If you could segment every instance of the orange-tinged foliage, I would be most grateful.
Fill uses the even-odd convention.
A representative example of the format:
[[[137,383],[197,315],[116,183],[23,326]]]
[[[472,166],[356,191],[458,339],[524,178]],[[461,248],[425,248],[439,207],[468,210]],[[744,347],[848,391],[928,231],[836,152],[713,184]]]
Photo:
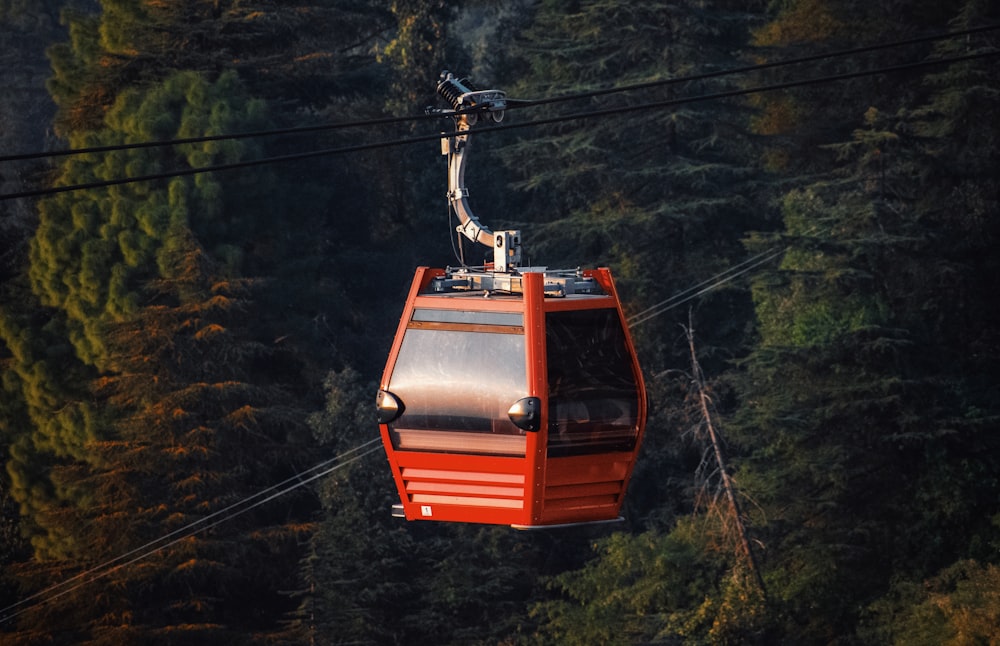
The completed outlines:
[[[790,97],[783,97],[773,96],[764,101],[755,99],[751,102],[759,109],[751,121],[752,130],[755,134],[766,135],[779,135],[794,132],[799,126],[801,122],[801,111],[797,103]]]
[[[784,46],[797,43],[823,41],[829,39],[845,26],[831,14],[824,0],[799,0],[783,11],[777,18],[752,33],[752,44],[763,47],[776,46]]]
[[[164,524],[167,525],[174,524],[181,525],[187,523],[188,519],[187,515],[182,513],[173,513],[166,518]]]
[[[102,389],[112,385],[117,382],[117,378],[109,376],[102,376],[95,381],[95,385],[97,389]]]
[[[334,57],[328,52],[315,52],[308,54],[304,55],[293,58],[294,62],[304,62],[313,60],[324,59],[331,59]]]
[[[199,340],[203,340],[226,332],[226,328],[218,324],[213,323],[203,327],[196,332],[195,338]]]
[[[134,444],[130,441],[122,440],[101,440],[89,443],[90,446],[107,450],[107,449],[122,448],[130,448]]]
[[[182,571],[189,570],[193,569],[199,565],[199,559],[192,558],[183,563],[179,564],[175,569],[177,571]]]
[[[201,308],[198,308],[203,310],[209,308],[229,309],[232,305],[233,301],[228,297],[221,294],[216,294],[202,304]]]
[[[223,628],[223,624],[207,623],[188,623],[186,624],[176,624],[162,627],[160,630],[166,633],[189,633],[195,631],[217,630]]]
[[[204,480],[199,474],[195,474],[176,483],[175,487],[179,489],[190,489],[199,487],[204,484]]]
[[[278,528],[270,527],[263,530],[258,530],[251,533],[252,538],[260,540],[267,540],[276,536],[280,537],[286,534],[291,533],[296,535],[307,536],[315,531],[317,524],[312,522],[307,523],[287,523]]]
[[[240,426],[245,426],[256,423],[256,409],[249,405],[245,405],[240,408],[230,413],[227,417],[233,423]]]
[[[191,443],[195,443],[206,440],[206,439],[211,437],[214,433],[212,428],[201,425],[187,431],[184,435],[184,441]]]
[[[112,66],[116,63],[115,59],[107,56],[102,56],[99,61],[99,64],[101,67],[108,68]]]
[[[74,131],[95,130],[101,126],[104,114],[110,106],[109,92],[104,88],[98,87],[80,93],[79,97],[68,109],[64,110],[65,116],[56,126],[56,132],[61,136],[65,136]]]
[[[961,644],[985,643],[994,644],[1000,643],[1000,567],[989,563],[982,565],[974,561],[963,561],[953,566],[942,576],[927,587],[933,588],[945,588],[939,592],[935,590],[930,596],[929,605],[937,609],[946,620],[956,638],[948,643]]]

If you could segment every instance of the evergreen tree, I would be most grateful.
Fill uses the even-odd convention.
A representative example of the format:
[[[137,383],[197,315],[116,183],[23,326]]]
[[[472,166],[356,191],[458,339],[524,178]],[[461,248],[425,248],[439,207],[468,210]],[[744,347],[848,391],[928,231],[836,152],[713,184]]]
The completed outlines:
[[[619,644],[642,643],[731,644],[769,643],[758,634],[760,617],[747,616],[748,597],[755,596],[742,579],[726,575],[729,568],[725,556],[719,553],[718,530],[713,520],[705,516],[693,516],[679,521],[669,533],[647,532],[640,534],[616,533],[595,545],[598,557],[579,570],[564,572],[550,581],[551,586],[562,593],[562,597],[540,603],[533,610],[545,618],[540,631],[550,642],[564,644]]]
[[[502,150],[503,159],[515,176],[514,188],[523,192],[523,201],[516,205],[516,227],[522,229],[526,247],[534,262],[549,265],[611,265],[630,306],[652,305],[744,259],[739,240],[747,230],[766,228],[767,211],[751,207],[751,200],[762,189],[755,181],[753,149],[741,130],[746,108],[738,102],[716,101],[681,105],[674,108],[623,113],[620,117],[573,120],[530,133]],[[641,6],[595,1],[572,4],[542,2],[514,52],[515,68],[525,70],[507,90],[512,97],[534,98],[676,78],[733,67],[741,63],[734,54],[747,40],[746,28],[755,18],[724,3],[714,3],[709,12],[699,3],[647,3]],[[733,81],[720,78],[610,95],[547,110],[544,117],[601,109],[628,108],[641,103],[691,97],[733,88]],[[741,343],[750,309],[745,293],[734,291],[715,294],[701,305],[711,326],[700,326],[706,350],[724,344],[735,346]],[[646,361],[659,365],[685,365],[685,345],[671,343],[684,316],[664,316],[636,331]],[[511,118],[529,120],[527,111],[511,112]]]
[[[250,643],[275,630],[290,601],[280,593],[294,585],[297,545],[309,525],[301,523],[312,504],[300,495],[287,495],[282,502],[231,518],[264,490],[302,469],[304,430],[301,415],[289,403],[298,373],[281,351],[255,340],[245,325],[254,312],[247,282],[218,276],[204,253],[184,231],[176,231],[168,255],[171,269],[166,278],[151,283],[150,304],[128,321],[110,325],[108,337],[110,372],[94,382],[94,395],[115,413],[114,429],[107,438],[89,443],[90,463],[55,467],[50,478],[59,485],[79,490],[88,501],[55,519],[78,546],[72,562],[90,572],[58,599],[45,592],[20,620],[29,635],[32,627],[60,643],[124,644],[129,643]],[[21,577],[31,585],[61,584],[47,565],[21,567]],[[55,572],[65,578],[68,566]]]
[[[100,11],[79,11],[66,15],[71,40],[50,50],[54,75],[48,86],[60,109],[56,124],[63,134],[101,128],[103,112],[110,108],[123,90],[138,85],[159,84],[178,70],[198,71],[213,79],[225,71],[234,71],[253,88],[254,94],[272,101],[287,101],[291,111],[303,107],[314,113],[330,106],[330,97],[362,95],[373,73],[374,55],[384,31],[391,25],[387,12],[381,8],[336,0],[313,0],[242,2],[238,0],[181,0],[167,3],[150,0],[99,0]]]
[[[798,177],[825,170],[833,159],[822,147],[826,144],[845,141],[857,124],[855,115],[868,108],[875,96],[896,106],[909,105],[919,100],[919,72],[871,76],[757,94],[750,99],[755,111],[750,123],[752,132],[762,137],[762,160],[767,168],[778,171],[787,183]],[[950,8],[935,2],[880,2],[793,0],[772,5],[768,20],[753,31],[753,57],[758,62],[771,62],[869,45],[900,41],[928,31],[939,31],[949,16]],[[777,67],[756,74],[745,84],[755,85],[836,75],[920,60],[930,52],[927,44],[887,49],[864,55],[822,58],[809,64]],[[888,105],[880,105],[881,110],[892,112]]]
[[[759,280],[755,288],[761,342],[748,362],[743,391],[742,429],[736,439],[749,454],[742,464],[740,479],[761,506],[760,524],[765,524],[770,587],[779,598],[786,636],[809,640],[849,639],[858,634],[861,608],[884,595],[893,580],[909,582],[929,577],[954,561],[982,555],[995,538],[996,489],[997,447],[988,429],[998,417],[996,393],[983,386],[992,370],[980,362],[997,317],[982,276],[994,270],[992,256],[979,243],[996,237],[989,226],[968,237],[952,223],[977,221],[977,212],[997,208],[995,180],[986,180],[979,160],[950,180],[938,177],[938,167],[961,168],[965,153],[954,146],[957,137],[994,138],[993,127],[958,128],[943,105],[993,116],[995,101],[955,101],[957,97],[983,96],[980,84],[968,83],[968,76],[989,78],[991,67],[974,63],[929,76],[928,107],[902,113],[899,122],[872,106],[848,142],[829,147],[842,162],[823,179],[785,195],[785,253],[780,272]],[[990,195],[985,201],[956,201],[956,186],[965,186],[967,194]]]
[[[22,524],[31,534],[37,558],[59,558],[53,568],[40,561],[20,569],[26,590],[44,588],[69,572],[142,542],[149,534],[213,511],[290,471],[282,441],[292,450],[309,438],[287,432],[294,424],[296,400],[309,390],[295,373],[258,350],[247,352],[262,338],[274,339],[265,316],[252,317],[256,329],[241,332],[243,347],[237,351],[226,327],[212,321],[193,331],[180,320],[158,322],[155,285],[186,270],[175,263],[192,230],[222,265],[213,271],[219,285],[277,260],[254,250],[254,241],[277,239],[271,226],[253,227],[243,207],[272,186],[266,174],[253,178],[199,176],[173,179],[165,192],[147,184],[83,193],[63,194],[42,202],[40,222],[30,253],[32,286],[45,308],[21,317],[52,317],[48,327],[26,325],[8,316],[4,334],[18,378],[10,388],[30,423],[14,429],[8,466],[22,510]],[[243,601],[254,620],[205,597],[189,607],[160,612],[158,603],[178,593],[164,588],[151,597],[138,594],[143,578],[119,579],[125,595],[89,605],[77,594],[71,614],[42,607],[21,622],[25,639],[67,626],[60,640],[92,639],[112,644],[175,630],[172,626],[219,623],[225,634],[248,635],[258,629],[271,629],[285,607],[274,591],[293,586],[279,582],[294,560],[297,530],[273,518],[275,528],[238,541],[231,537],[203,549],[191,544],[192,576],[207,573],[205,596],[233,588],[232,602]],[[234,74],[222,74],[214,84],[193,72],[181,72],[148,91],[124,90],[104,117],[105,129],[73,135],[75,146],[171,138],[263,127],[263,102],[248,97]],[[237,160],[254,153],[245,142],[179,146],[153,155],[135,150],[101,159],[74,157],[66,162],[60,182],[75,183]],[[188,410],[221,426],[211,439],[230,462],[202,484],[193,470],[203,466],[199,461],[163,461],[163,456],[201,456],[207,440],[194,428],[158,428],[149,421],[161,414]],[[98,369],[109,384],[146,374],[128,394],[72,397],[72,391],[58,385]],[[146,355],[129,365],[122,356],[120,331],[129,325],[133,343],[142,340],[141,325],[163,323],[163,353]],[[170,355],[170,337],[196,333],[200,345],[170,382],[166,378],[181,358]],[[223,580],[217,573],[239,567],[235,560],[216,568],[218,553],[264,563],[253,578]],[[279,392],[243,385],[238,379],[254,384],[267,369],[293,389]],[[182,284],[176,301],[192,308],[202,299],[212,305],[219,300]],[[242,430],[258,438],[257,425],[267,426],[268,442],[244,442],[237,437]],[[190,506],[166,517],[175,499],[177,495]],[[178,467],[165,478],[156,479],[156,465]],[[253,460],[280,460],[275,468],[257,469]],[[183,405],[169,411],[154,408],[173,398]],[[229,371],[230,380],[206,379],[217,371]],[[141,434],[152,431],[158,444],[146,445]],[[75,623],[76,629],[55,621],[56,615]],[[129,459],[146,460],[132,470]],[[258,599],[241,597],[257,589]],[[186,415],[172,423],[191,424]],[[267,214],[250,211],[263,223]],[[40,347],[51,356],[39,361]],[[276,407],[279,397],[293,400]]]
[[[868,644],[910,644],[922,646],[935,644],[994,643],[1000,636],[997,629],[1000,624],[1000,579],[1000,569],[993,562],[984,565],[972,560],[961,560],[924,582],[900,581],[895,584],[891,593],[870,607],[871,617],[880,619],[866,626],[862,633]]]
[[[86,434],[60,431],[78,452],[61,461],[46,449],[18,453],[10,463],[36,477],[23,491],[69,490],[79,497],[60,506],[45,498],[28,520],[56,562],[51,568],[39,562],[19,569],[26,590],[39,589],[96,560],[219,507],[226,498],[217,486],[249,493],[288,469],[284,454],[306,439],[289,431],[305,414],[294,408],[318,389],[318,366],[370,355],[356,339],[378,333],[379,325],[366,330],[339,275],[374,256],[355,249],[368,243],[369,228],[356,226],[359,212],[377,233],[379,221],[359,187],[371,168],[363,164],[345,168],[299,166],[247,177],[202,175],[169,181],[167,190],[143,184],[46,200],[32,249],[31,284],[62,326],[55,330],[61,344],[103,374],[97,393],[80,399],[97,404],[105,417]],[[371,109],[357,98],[378,90],[370,71],[381,23],[367,20],[381,11],[341,2],[245,7],[244,3],[104,3],[100,15],[71,17],[72,42],[53,52],[61,129],[76,147],[264,129],[268,123],[261,100],[249,97],[248,84],[266,96],[280,96],[292,114],[324,113],[339,120]],[[254,630],[270,633],[287,606],[274,592],[297,587],[284,578],[299,529],[255,516],[255,524],[275,529],[188,542],[190,573],[175,551],[151,556],[146,569],[114,575],[116,584],[91,610],[74,594],[64,623],[55,621],[58,606],[41,606],[22,621],[20,634],[28,643],[66,627],[59,639],[111,642],[162,638],[187,626],[187,639],[246,640]],[[247,142],[216,143],[95,158],[77,157],[65,164],[60,182],[71,183],[207,165],[263,154]],[[259,290],[251,328],[233,337],[232,321],[189,328],[182,317],[233,315],[217,311],[223,295],[206,296],[208,276],[177,275],[178,249],[192,247],[213,258],[212,286],[233,284],[246,274],[274,277]],[[285,433],[291,449],[255,442],[232,455],[233,462],[211,460],[214,477],[202,482],[190,473],[203,467],[216,442],[230,446],[238,429],[253,431],[259,423],[270,435]],[[284,391],[258,385],[261,370],[278,368],[259,339],[272,340],[293,353],[269,379],[290,382]],[[164,506],[140,506],[138,514],[122,514],[123,506],[142,499],[164,500],[185,492],[175,516],[164,516]],[[201,572],[209,577],[190,604],[181,603],[174,586]],[[261,597],[246,604],[251,617],[221,606],[214,593],[239,601],[244,589]],[[193,348],[179,367],[170,352],[192,333],[191,347],[217,359],[201,365]],[[161,329],[164,352],[156,353],[137,331],[144,325]],[[260,574],[253,580],[231,576],[240,557]],[[33,422],[17,430],[19,442],[34,448]],[[235,372],[217,388],[204,378],[218,370]],[[213,60],[190,36],[220,44]],[[349,285],[362,295],[377,280],[377,270],[371,279]],[[160,461],[178,468],[159,481],[155,465]],[[206,24],[220,4],[228,11],[221,22]],[[282,464],[255,471],[248,465],[270,459]],[[295,182],[295,190],[277,191],[278,180]],[[286,408],[273,406],[275,396],[293,398]],[[142,431],[156,431],[157,442],[142,442]],[[172,401],[171,418],[152,424]],[[62,406],[61,392],[47,401],[50,409]],[[330,186],[352,186],[335,200]],[[258,567],[255,560],[266,548],[274,553]],[[270,151],[292,150],[289,142],[269,146]],[[280,32],[286,28],[299,39],[290,44]],[[226,59],[227,52],[239,50],[247,59]],[[176,72],[176,65],[202,70]],[[196,417],[207,423],[188,429]],[[218,561],[222,545],[229,561]]]
[[[9,483],[9,496],[18,503],[20,532],[29,541],[35,553],[44,558],[67,557],[75,551],[75,538],[61,532],[52,521],[65,510],[85,503],[74,487],[60,487],[48,477],[50,466],[87,461],[86,444],[100,436],[102,417],[94,406],[84,384],[95,376],[94,370],[78,360],[66,338],[65,318],[57,312],[41,307],[23,281],[17,281],[4,288],[5,303],[0,312],[0,337],[4,342],[3,388],[0,394],[3,415],[0,419],[0,432],[5,450],[5,484]]]
[[[39,228],[31,244],[31,284],[45,306],[61,308],[70,320],[71,339],[81,360],[102,367],[101,324],[134,314],[139,306],[136,286],[166,270],[161,261],[157,269],[157,254],[170,230],[189,221],[219,255],[227,257],[232,272],[240,270],[240,231],[244,225],[225,210],[223,186],[216,177],[200,175],[193,178],[174,178],[166,192],[142,183],[102,191],[63,193],[41,202]],[[247,99],[235,75],[225,75],[212,85],[193,72],[177,74],[154,92],[125,91],[106,116],[107,128],[98,134],[84,133],[70,140],[77,147],[230,132],[238,123],[243,127],[264,123],[263,102]],[[185,145],[157,156],[142,150],[125,151],[98,159],[82,155],[68,159],[59,184],[70,184],[148,174],[179,167],[198,167],[247,157],[248,144],[241,142],[211,142],[200,145]]]
[[[616,271],[621,291],[633,308],[655,304],[744,259],[740,239],[747,231],[768,226],[768,211],[753,204],[764,195],[750,141],[745,135],[746,108],[738,102],[713,101],[590,121],[568,121],[505,146],[502,157],[520,181],[513,185],[524,193],[519,226],[534,261],[543,253],[544,263],[609,264]],[[746,601],[747,587],[727,574],[726,560],[717,553],[720,529],[693,512],[692,486],[701,451],[684,440],[686,383],[669,369],[689,364],[677,314],[671,313],[634,327],[647,373],[652,411],[640,464],[630,485],[628,515],[635,525],[656,528],[636,537],[615,536],[596,547],[593,562],[553,580],[558,597],[537,606],[543,634],[561,643],[628,643],[633,641],[683,639],[692,643],[752,640],[759,629],[759,603]],[[599,2],[541,3],[512,57],[522,77],[508,89],[512,96],[530,98],[673,78],[735,67],[755,16],[729,3],[649,3],[639,6]],[[745,353],[752,313],[747,292],[737,288],[705,298],[697,314],[711,371],[721,371],[733,357]],[[679,84],[590,100],[590,104],[551,109],[548,115],[696,96],[734,88],[732,79]],[[511,118],[528,118],[525,111],[511,112]]]

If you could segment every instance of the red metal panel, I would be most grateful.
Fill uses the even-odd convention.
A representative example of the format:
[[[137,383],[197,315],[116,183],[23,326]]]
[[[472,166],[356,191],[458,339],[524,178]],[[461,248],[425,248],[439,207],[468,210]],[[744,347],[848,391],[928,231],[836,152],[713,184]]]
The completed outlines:
[[[547,504],[557,500],[577,497],[594,496],[603,496],[607,495],[618,496],[622,494],[622,480],[606,482],[586,482],[573,485],[554,486],[550,485],[545,487],[545,497]]]
[[[627,489],[634,465],[641,447],[645,430],[648,406],[647,397],[643,375],[634,343],[624,312],[621,307],[620,299],[609,269],[601,268],[595,271],[595,277],[613,297],[616,303],[624,332],[625,340],[632,361],[639,399],[639,405],[637,417],[637,436],[625,477],[622,484],[622,498]]]
[[[635,452],[618,452],[555,458],[548,458],[546,465],[546,479],[544,509],[541,520],[542,524],[550,524],[612,520],[619,516],[628,482],[635,460]]]
[[[498,524],[524,524],[527,520],[524,496],[526,478],[526,462],[524,458],[404,452],[395,451],[393,456],[398,469],[394,469],[406,518],[410,520],[430,520]]]
[[[545,464],[545,479],[543,513],[533,521],[539,524],[553,524],[612,520],[618,517],[634,464],[641,445],[647,411],[646,393],[634,346],[610,271],[606,268],[583,271],[584,276],[592,277],[600,284],[606,295],[559,299],[551,299],[545,302],[546,312],[614,307],[617,311],[625,334],[626,346],[631,357],[639,398],[637,438],[633,452],[607,453],[546,459]]]
[[[434,277],[444,275],[442,270],[421,267],[415,275],[382,378],[381,388],[387,388],[414,307],[504,312],[523,312],[528,394],[541,400],[541,431],[527,433],[525,458],[425,452],[394,451],[386,424],[380,425],[380,431],[406,518],[511,525],[522,527],[614,520],[618,515],[644,431],[647,406],[646,394],[635,351],[609,270],[604,268],[583,272],[597,281],[607,293],[602,296],[578,295],[546,299],[544,295],[544,275],[530,271],[523,275],[523,296],[441,295],[419,293]],[[545,325],[545,312],[615,307],[621,320],[636,379],[639,398],[638,433],[635,451],[547,459],[548,396]]]
[[[412,313],[414,303],[420,291],[434,275],[441,275],[440,270],[431,270],[426,267],[417,267],[400,319],[397,329],[381,379],[380,388],[387,388],[402,343],[405,330]],[[387,424],[379,424],[380,434],[396,487],[401,499],[405,499],[405,487],[402,480],[397,455],[393,448]],[[411,511],[407,510],[407,519]]]
[[[524,503],[523,486],[525,479],[526,460],[522,458],[406,452],[393,450],[387,424],[381,424],[380,432],[405,516],[408,520],[425,519],[479,523],[506,524],[525,523],[528,518]],[[413,309],[418,306],[446,309],[470,309],[496,311],[521,311],[521,299],[492,299],[488,302],[480,296],[473,300],[420,294],[433,278],[444,274],[443,270],[421,267],[416,271],[382,377],[381,388],[387,388]],[[520,495],[512,496],[509,489],[523,489]],[[481,487],[501,487],[501,491],[490,491]]]
[[[550,458],[548,462],[547,485],[553,486],[577,484],[590,482],[621,481],[626,478],[634,460],[634,454],[630,452],[616,452],[566,457]]]
[[[618,517],[620,496],[616,495],[577,496],[566,498],[547,500],[545,507],[544,520],[549,523],[556,522],[594,522],[600,520],[609,520]]]
[[[530,272],[523,275],[525,343],[527,354],[526,366],[529,396],[538,397],[541,403],[541,425],[539,431],[528,434],[526,457],[528,461],[529,475],[527,485],[528,519],[525,524],[532,524],[540,521],[544,499],[546,442],[548,422],[548,396],[544,307],[544,274]]]

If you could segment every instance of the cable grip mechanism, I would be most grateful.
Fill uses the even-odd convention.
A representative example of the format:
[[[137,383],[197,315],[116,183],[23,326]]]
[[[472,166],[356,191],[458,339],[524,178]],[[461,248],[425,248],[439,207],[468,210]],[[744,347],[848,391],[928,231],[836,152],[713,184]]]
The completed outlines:
[[[484,112],[495,122],[501,122],[506,106],[506,94],[498,90],[475,90],[467,81],[458,79],[446,70],[441,73],[436,92],[448,101],[454,111],[435,111],[455,118],[457,132],[455,137],[442,138],[442,154],[449,156],[448,190],[447,197],[460,222],[455,230],[465,238],[493,249],[494,254],[493,271],[510,274],[515,271],[521,261],[521,233],[516,230],[494,232],[480,222],[468,204],[469,191],[465,185],[465,170],[469,149],[469,138],[480,112]]]
[[[478,109],[484,110],[494,122],[498,123],[503,120],[506,107],[506,93],[499,90],[478,90],[472,87],[467,79],[458,80],[451,72],[443,70],[437,88],[438,94],[445,98],[456,112],[462,112],[471,127],[476,122]]]

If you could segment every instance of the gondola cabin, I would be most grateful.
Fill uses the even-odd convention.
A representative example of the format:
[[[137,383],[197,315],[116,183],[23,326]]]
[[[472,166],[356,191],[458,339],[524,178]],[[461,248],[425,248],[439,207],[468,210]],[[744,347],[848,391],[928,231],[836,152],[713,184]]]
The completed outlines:
[[[499,524],[525,528],[617,520],[642,437],[646,414],[645,390],[633,346],[609,269],[555,272],[532,268],[503,272],[422,268],[416,272],[381,381],[377,404],[381,435],[401,501],[395,512],[407,519]]]

